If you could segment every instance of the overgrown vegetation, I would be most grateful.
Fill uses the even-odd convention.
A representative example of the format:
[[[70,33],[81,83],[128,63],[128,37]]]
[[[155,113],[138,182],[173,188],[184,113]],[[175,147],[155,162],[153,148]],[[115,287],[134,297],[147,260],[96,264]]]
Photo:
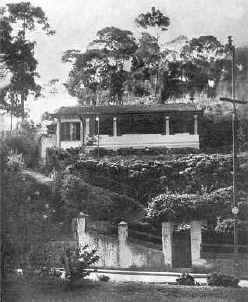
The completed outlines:
[[[2,257],[3,271],[9,268],[25,268],[31,265],[35,266],[44,265],[47,263],[49,256],[44,254],[41,262],[39,261],[40,251],[44,248],[47,241],[56,238],[60,230],[60,226],[52,221],[53,212],[49,202],[51,197],[49,187],[45,185],[38,183],[30,177],[23,175],[21,170],[16,161],[11,160],[10,151],[7,145],[1,141],[1,154],[2,206],[2,210],[4,214],[2,217],[3,238],[2,245]]]
[[[183,273],[180,277],[181,278],[176,279],[177,284],[179,285],[183,285],[192,286],[196,285],[196,283],[194,277],[187,273]]]
[[[88,245],[86,245],[81,248],[71,249],[67,249],[65,253],[62,258],[62,263],[64,267],[65,273],[65,278],[70,282],[70,286],[72,286],[75,281],[81,280],[83,279],[90,274],[90,271],[85,269],[88,269],[91,265],[95,263],[99,260],[99,256],[97,255],[96,254],[97,250],[93,249],[89,249]]]
[[[207,281],[208,285],[211,286],[215,286],[232,287],[238,287],[239,279],[233,276],[223,274],[219,273],[213,273],[209,275],[208,274]]]

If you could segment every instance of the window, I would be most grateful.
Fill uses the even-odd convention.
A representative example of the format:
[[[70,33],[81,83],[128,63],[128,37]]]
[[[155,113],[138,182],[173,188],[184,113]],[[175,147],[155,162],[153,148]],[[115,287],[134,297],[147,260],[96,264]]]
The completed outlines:
[[[61,141],[75,141],[80,140],[80,122],[65,122],[61,123]]]

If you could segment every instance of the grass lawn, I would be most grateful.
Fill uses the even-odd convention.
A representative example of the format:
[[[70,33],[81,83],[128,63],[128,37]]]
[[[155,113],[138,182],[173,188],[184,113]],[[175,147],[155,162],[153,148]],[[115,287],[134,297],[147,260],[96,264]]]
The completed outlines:
[[[229,288],[194,287],[178,286],[155,284],[133,283],[120,283],[84,281],[82,285],[72,290],[65,289],[64,285],[52,282],[36,281],[27,282],[23,281],[7,282],[4,285],[4,297],[3,302],[83,302],[120,302],[124,301],[145,302],[168,302],[194,302],[198,301],[207,302],[244,302],[248,301],[248,289],[240,288],[235,289]]]

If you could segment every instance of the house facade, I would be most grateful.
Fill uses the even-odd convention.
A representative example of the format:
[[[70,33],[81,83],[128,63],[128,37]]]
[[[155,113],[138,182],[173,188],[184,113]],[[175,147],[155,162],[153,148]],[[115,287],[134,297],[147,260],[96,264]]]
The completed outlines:
[[[202,111],[197,109],[193,104],[159,104],[157,105],[135,105],[113,106],[86,106],[62,107],[53,115],[56,119],[56,147],[64,149],[84,146],[90,149],[95,148],[103,148],[111,150],[115,150],[123,148],[132,148],[136,149],[164,147],[169,148],[199,148],[199,143],[198,122],[202,115]]]

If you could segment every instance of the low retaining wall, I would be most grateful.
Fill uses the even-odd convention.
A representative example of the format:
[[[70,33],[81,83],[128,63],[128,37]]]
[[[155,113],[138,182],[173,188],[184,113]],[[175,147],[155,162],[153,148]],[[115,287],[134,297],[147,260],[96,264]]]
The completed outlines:
[[[206,273],[209,272],[220,272],[226,274],[237,274],[243,278],[248,278],[248,253],[239,254],[239,258],[235,260],[232,254],[223,254],[215,253],[207,254],[201,252],[201,246],[202,240],[201,229],[202,221],[192,221],[190,233],[191,255],[192,264],[191,267],[184,267],[173,266],[173,254],[175,251],[173,248],[173,228],[173,223],[167,222],[162,223],[162,232],[161,245],[154,243],[149,243],[145,241],[128,238],[128,226],[126,222],[122,222],[118,224],[118,235],[110,235],[102,234],[109,228],[105,225],[101,223],[101,232],[96,230],[87,229],[86,215],[82,215],[73,220],[75,239],[80,246],[88,245],[92,248],[97,249],[97,253],[101,259],[94,266],[105,268],[138,268],[150,270],[165,271],[186,271]],[[182,250],[182,258],[186,251]],[[183,250],[185,245],[181,245]]]
[[[84,218],[76,219],[76,234],[78,242],[80,246],[89,245],[89,247],[97,249],[97,253],[100,259],[94,266],[108,268],[140,268],[161,269],[161,265],[166,271],[168,268],[164,263],[164,257],[162,249],[158,245],[154,244],[154,247],[149,247],[144,244],[128,239],[127,224],[124,222],[120,223],[118,227],[118,236],[105,235],[93,230],[87,230],[85,216]]]

